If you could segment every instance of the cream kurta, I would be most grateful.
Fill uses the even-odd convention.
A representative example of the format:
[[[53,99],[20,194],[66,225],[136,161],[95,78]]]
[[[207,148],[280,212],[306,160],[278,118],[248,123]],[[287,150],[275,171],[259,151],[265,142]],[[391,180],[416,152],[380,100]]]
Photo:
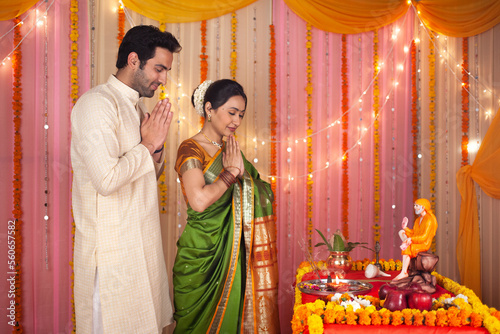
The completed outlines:
[[[105,84],[96,87],[80,97],[71,114],[72,131],[71,154],[73,173],[72,204],[76,227],[74,251],[74,287],[77,333],[91,333],[92,321],[92,298],[96,267],[99,272],[99,288],[102,310],[104,333],[156,333],[173,321],[171,304],[161,238],[157,190],[157,179],[164,165],[154,162],[147,148],[141,144],[140,125],[145,108],[137,92],[124,84],[112,75]]]

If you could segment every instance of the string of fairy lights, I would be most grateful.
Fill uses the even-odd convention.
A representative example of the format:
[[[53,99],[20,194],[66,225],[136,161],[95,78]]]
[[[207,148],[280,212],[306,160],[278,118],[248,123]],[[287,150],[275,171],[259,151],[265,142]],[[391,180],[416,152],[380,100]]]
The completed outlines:
[[[440,39],[440,35],[429,30],[422,20],[419,15],[421,13],[413,6],[414,9],[420,22],[420,26],[426,34],[430,41],[432,40],[431,35],[435,37],[433,40],[433,44],[437,54],[441,58],[445,59],[444,63],[447,68],[453,75],[457,81],[461,83],[462,86],[465,86],[457,72],[458,71],[462,72],[463,71],[467,74],[470,80],[472,79],[475,84],[482,87],[482,92],[486,94],[489,93],[500,103],[500,97],[495,94],[495,92],[485,85],[474,75],[469,71],[463,67],[461,61],[455,59],[455,58],[442,44],[441,39],[448,40],[447,35]],[[490,109],[482,105],[479,100],[477,95],[472,92],[468,89],[466,89],[469,94],[469,96],[485,113],[485,118],[488,119],[494,114]],[[455,63],[455,66],[450,65]]]
[[[438,56],[446,59],[446,65],[448,69],[459,82],[461,80],[458,76],[457,72],[462,70],[461,65],[445,47],[443,47],[438,34],[434,43]],[[337,119],[329,123],[311,134],[286,141],[291,143],[287,148],[288,154],[294,149],[292,144],[298,145],[307,142],[308,138],[319,135],[335,126],[340,125],[342,114]],[[14,51],[37,25],[43,24],[42,16],[44,19],[48,11],[54,2],[54,0],[47,7],[45,11],[24,36],[22,41],[11,51],[3,58],[2,65],[5,65]],[[329,167],[332,161],[326,161],[323,167],[315,169],[310,173],[299,175],[289,175],[284,176],[274,175],[268,175],[268,177],[275,178],[285,178],[291,180],[298,178],[309,177]],[[471,98],[484,113],[485,117],[489,119],[494,113],[479,101],[478,96],[479,88],[474,92],[468,91]],[[359,108],[364,96],[372,89],[373,79],[362,92],[356,102],[351,105],[345,114],[350,113],[355,108]],[[494,97],[495,93],[491,88],[486,86],[475,77],[471,71],[466,71],[467,75],[475,82],[476,87],[480,87],[483,93],[489,93]],[[372,127],[373,119],[371,124],[362,128],[363,130],[355,142],[347,151],[348,152],[360,146],[363,138],[365,137],[367,130]],[[278,140],[271,140],[268,138],[261,138],[253,137],[251,141],[264,145],[271,142],[280,143],[284,141]],[[23,24],[30,18],[33,13],[38,13],[38,8],[43,2],[42,2],[28,12],[18,24]],[[424,32],[429,36],[433,34],[421,21],[418,10],[412,5],[416,13]],[[399,32],[399,28],[395,27],[392,46],[386,56],[387,59],[391,54]],[[198,125],[193,124],[185,114],[181,112],[180,120],[187,123],[197,130]],[[131,26],[135,25],[129,11],[124,7],[126,16]],[[217,39],[219,40],[220,23],[217,19]],[[405,68],[403,64],[398,65],[399,73]],[[334,162],[341,161],[342,156],[333,159]],[[378,75],[384,70],[384,61]],[[477,147],[479,142],[477,141],[470,145]],[[187,97],[187,95],[181,92],[180,97]],[[408,54],[408,46],[405,46],[405,53]],[[7,31],[0,39],[8,35]],[[418,36],[414,42],[419,43]],[[217,40],[217,46],[221,42]],[[386,100],[391,97],[386,96]],[[456,66],[451,65],[456,63]]]
[[[342,114],[337,119],[330,123],[326,126],[314,132],[307,136],[297,138],[290,142],[297,144],[306,143],[308,138],[314,136],[318,135],[341,123]],[[293,180],[297,178],[310,177],[314,174],[319,172],[327,168],[331,165],[332,161],[326,161],[324,167],[316,169],[310,173],[294,176],[288,174],[287,176],[267,175],[271,178],[286,179]],[[352,146],[348,149],[346,153],[361,145],[362,140],[365,136],[367,131],[373,126],[374,118],[369,126],[362,127],[363,133],[358,138]],[[358,103],[354,103],[345,113],[349,113],[363,101],[363,96],[369,92],[373,84],[373,79],[363,91],[358,99],[357,98]],[[393,42],[389,52],[386,55],[386,59],[392,55],[392,51],[399,34],[400,29],[396,27],[392,36]],[[255,143],[259,142],[264,145],[270,142],[280,143],[284,141],[277,140],[273,141],[271,140],[254,137],[251,139]],[[189,118],[181,112],[180,120],[186,122],[196,129],[198,127],[190,122]],[[397,66],[398,70],[399,75],[405,68],[404,64],[400,64]],[[381,61],[381,69],[378,73],[379,76],[380,74],[385,67],[384,64],[387,60]],[[457,77],[457,73],[448,64],[451,73],[459,80]],[[408,55],[409,45],[404,45],[404,53]],[[292,145],[290,145],[286,148],[288,153],[292,152]],[[491,112],[489,109],[485,114],[487,117],[491,116]],[[342,156],[334,160],[334,163],[341,161]],[[446,53],[452,61],[456,62],[450,54]],[[494,93],[488,89],[484,89],[484,92]],[[389,94],[385,100],[384,105],[390,98]],[[419,43],[420,39],[417,37],[414,42]],[[397,79],[393,84],[396,86],[399,84]],[[436,48],[441,56],[443,56],[439,48]],[[460,68],[461,64],[459,62],[456,67]],[[425,32],[429,33],[424,25]],[[188,96],[185,94],[181,94],[182,97]],[[471,98],[477,100],[476,96]],[[420,153],[419,158],[423,157]],[[468,74],[472,76],[469,71]],[[483,109],[485,108],[481,105]]]
[[[0,40],[11,34],[16,26],[22,26],[27,23],[34,13],[35,17],[35,21],[28,30],[25,32],[23,37],[18,44],[14,46],[12,50],[5,56],[0,64],[2,67],[8,64],[11,59],[11,57],[15,50],[17,50],[28,36],[32,33],[35,28],[43,26],[45,21],[46,21],[48,12],[54,3],[55,0],[51,0],[53,1],[49,5],[45,2],[40,2],[23,16],[17,24],[13,25],[11,29],[10,29],[0,37]],[[40,16],[41,11],[38,9],[42,4],[46,4],[45,9]]]

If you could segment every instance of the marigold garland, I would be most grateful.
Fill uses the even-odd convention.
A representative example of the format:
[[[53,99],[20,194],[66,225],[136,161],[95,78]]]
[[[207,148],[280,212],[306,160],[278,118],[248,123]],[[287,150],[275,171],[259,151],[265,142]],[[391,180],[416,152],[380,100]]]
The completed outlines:
[[[306,72],[307,80],[306,89],[307,97],[306,101],[307,105],[307,169],[308,173],[307,182],[307,217],[308,247],[310,252],[312,253],[313,216],[313,185],[312,174],[313,168],[312,135],[313,132],[312,127],[313,124],[312,119],[312,102],[313,98],[312,96],[313,90],[312,75],[313,77],[312,68],[312,25],[307,22],[306,41],[307,63]]]
[[[166,169],[164,168],[158,180],[159,195],[160,211],[161,214],[167,214],[167,188]],[[160,90],[159,95],[159,100],[163,100],[163,99],[167,98],[165,87],[164,85],[160,85],[159,90]],[[160,31],[164,32],[166,29],[166,25],[163,21],[159,25]]]
[[[22,48],[18,47],[22,40],[20,20],[17,16],[13,21],[14,23],[14,33],[13,40],[14,50],[12,54],[13,80],[13,89],[12,106],[13,112],[14,134],[13,165],[13,216],[15,224],[14,232],[15,240],[14,259],[15,263],[15,267],[9,266],[9,271],[15,272],[15,291],[14,295],[15,309],[15,326],[13,326],[13,333],[23,333],[22,318],[23,313],[22,302],[22,265],[21,260],[22,256],[22,227],[23,223],[22,219],[23,213],[21,205],[22,179],[22,167],[21,162],[23,155],[22,147],[21,124],[22,98],[22,85],[21,81],[22,73]]]
[[[272,176],[277,175],[277,143],[276,145],[277,137],[277,126],[278,126],[276,113],[277,97],[276,70],[276,42],[274,25],[270,25],[270,42],[269,65],[269,79],[270,101],[270,122],[271,140],[270,151],[271,161],[270,172]],[[275,197],[273,203],[274,221],[277,222],[277,202],[276,198],[277,194],[276,187],[277,189],[277,181],[275,177],[272,177],[270,181],[271,187]]]
[[[208,55],[206,54],[207,50],[206,48],[207,46],[207,38],[206,40],[207,32],[207,21],[203,20],[200,25],[201,37],[201,44],[200,65],[200,84],[207,80],[208,70]]]
[[[78,58],[79,54],[78,50],[79,28],[79,4],[78,0],[71,0],[70,5],[70,38],[71,42],[70,49],[70,56],[71,60],[70,71],[70,80],[71,90],[70,94],[71,100],[71,104],[74,105],[79,97],[79,83]],[[74,282],[73,261],[70,261],[70,266],[72,271],[71,276],[71,289],[72,293],[71,297],[72,311],[72,321],[73,327],[72,332],[76,334],[76,321],[74,299]],[[73,218],[72,223],[72,248],[74,251],[74,240],[76,229],[75,223]]]
[[[343,129],[342,138],[342,150],[343,154],[342,159],[342,212],[343,234],[347,241],[349,238],[349,227],[348,223],[349,215],[349,189],[348,166],[348,124],[348,112],[349,108],[348,89],[349,89],[347,71],[348,71],[347,60],[347,37],[344,33],[342,36],[342,63],[341,67],[342,87],[342,131]]]
[[[481,303],[473,291],[437,273],[432,273],[437,279],[438,284],[455,295],[463,294],[469,301],[457,298],[460,309],[456,306],[452,306],[447,309],[441,307],[440,300],[451,297],[446,294],[440,297],[431,311],[421,311],[417,309],[407,309],[392,312],[387,309],[383,308],[383,304],[378,298],[370,296],[356,296],[368,300],[373,305],[366,307],[360,307],[355,312],[352,305],[343,306],[336,302],[326,302],[320,299],[310,303],[302,304],[300,291],[297,286],[302,280],[303,275],[312,270],[308,262],[302,262],[297,271],[296,282],[296,296],[293,315],[291,323],[293,333],[302,333],[307,329],[311,333],[324,333],[324,324],[373,325],[414,326],[445,327],[443,326],[455,327],[468,326],[478,328],[483,326],[491,333],[500,333],[500,312]],[[338,301],[350,301],[354,300],[347,294],[343,294]],[[317,262],[320,267],[325,263]]]
[[[117,35],[118,45],[120,45],[122,41],[125,34],[125,16],[124,7],[122,3],[120,1],[118,9],[118,33]]]
[[[207,44],[207,38],[206,40],[207,32],[207,21],[203,20],[200,24],[201,47],[200,60],[200,84],[207,80],[208,72],[208,55],[206,54],[207,50],[206,48]],[[200,128],[203,128],[205,119],[204,117],[200,116]]]
[[[462,87],[461,91],[462,97],[462,143],[461,147],[462,157],[462,161],[461,165],[465,166],[469,164],[468,152],[469,136],[468,138],[469,126],[469,92],[468,94],[469,86],[469,77],[468,72],[469,68],[468,53],[468,38],[464,37],[462,40],[463,57],[462,66]]]
[[[231,78],[236,81],[237,60],[237,43],[236,38],[237,24],[237,20],[236,13],[234,12],[232,13],[231,26],[231,36],[232,40],[231,45],[232,50],[231,55],[230,70]]]
[[[418,154],[417,150],[418,148],[418,135],[419,131],[418,126],[418,103],[417,80],[417,72],[416,49],[416,44],[414,40],[413,40],[410,47],[411,53],[411,89],[412,103],[411,107],[412,121],[412,140],[413,138],[412,147],[412,158],[413,172],[412,176],[413,196],[413,200],[415,201],[419,198],[418,179],[418,162],[417,164]]]
[[[434,49],[435,38],[433,33],[430,34],[429,49],[429,120],[429,128],[430,132],[429,137],[430,141],[429,145],[430,157],[430,200],[431,206],[434,211],[436,210],[436,169],[436,142],[435,105],[436,93],[435,89],[436,79],[435,47]],[[436,238],[434,238],[431,245],[432,252],[436,252]]]
[[[379,71],[378,40],[378,30],[374,31],[373,44],[373,101],[374,121],[373,126],[374,132],[373,137],[374,135],[374,223],[375,223],[373,227],[375,231],[374,236],[374,242],[380,241],[380,224],[379,226],[380,218],[380,146],[379,123],[379,93],[380,95],[378,76]]]

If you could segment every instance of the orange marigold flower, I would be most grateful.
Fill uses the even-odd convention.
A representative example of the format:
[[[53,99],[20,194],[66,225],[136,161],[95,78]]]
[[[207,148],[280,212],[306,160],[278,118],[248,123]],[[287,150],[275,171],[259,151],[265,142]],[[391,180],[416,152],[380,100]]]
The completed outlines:
[[[389,311],[385,311],[387,312],[382,313],[382,325],[389,325],[391,321],[391,312]]]
[[[472,327],[481,327],[482,325],[482,317],[478,313],[472,312],[470,316],[470,323]]]
[[[360,325],[369,325],[371,324],[371,320],[370,313],[366,311],[362,310],[364,311],[359,312],[359,319],[358,321]]]
[[[292,327],[293,334],[294,333],[301,333],[305,330],[305,326],[304,325],[300,320],[294,319],[291,321]]]
[[[328,324],[334,324],[335,322],[336,312],[332,309],[327,309],[324,314],[324,322]]]
[[[357,314],[353,311],[346,311],[346,324],[351,325],[356,325],[357,323],[357,318],[358,318]]]
[[[436,311],[431,311],[425,314],[425,325],[428,326],[435,326],[436,320]]]
[[[440,309],[436,311],[436,326],[438,326],[443,327],[448,325],[448,316],[446,310],[442,309]]]
[[[371,320],[372,325],[381,325],[382,323],[382,318],[378,311],[376,311],[371,314],[371,316],[370,314]]]
[[[412,310],[410,309],[403,309],[402,312],[404,320],[405,325],[412,325],[413,323],[413,317]]]
[[[391,324],[395,326],[397,326],[403,324],[404,320],[404,319],[403,315],[401,311],[395,311],[393,312],[392,313],[392,320]]]
[[[298,318],[297,319],[302,321],[306,321],[307,318],[311,313],[307,307],[306,305],[300,305],[296,310],[294,314],[294,318]]]
[[[345,324],[346,322],[346,316],[345,311],[336,311],[336,315],[335,320],[336,324]]]
[[[413,315],[413,325],[416,326],[422,326],[424,321],[424,315],[419,311],[415,311]]]

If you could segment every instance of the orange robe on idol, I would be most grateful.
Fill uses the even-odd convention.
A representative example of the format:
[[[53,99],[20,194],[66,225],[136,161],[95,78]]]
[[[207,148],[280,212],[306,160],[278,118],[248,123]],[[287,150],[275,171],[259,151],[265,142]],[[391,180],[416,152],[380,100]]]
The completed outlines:
[[[427,214],[422,217],[418,217],[415,221],[413,229],[408,228],[404,228],[407,237],[411,238],[411,243],[406,249],[402,251],[402,255],[407,255],[411,258],[416,257],[419,252],[424,252],[430,249],[433,239],[436,233],[437,227],[438,227],[437,220],[434,214],[427,212]]]

